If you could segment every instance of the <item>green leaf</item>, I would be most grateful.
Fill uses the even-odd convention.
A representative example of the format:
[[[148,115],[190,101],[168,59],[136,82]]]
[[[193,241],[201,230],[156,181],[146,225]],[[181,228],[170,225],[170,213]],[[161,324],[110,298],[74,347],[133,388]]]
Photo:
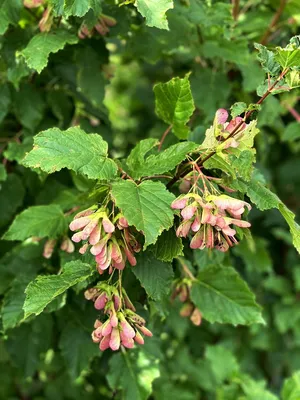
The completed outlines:
[[[106,81],[102,72],[102,66],[103,62],[99,54],[90,47],[86,47],[78,52],[77,59],[78,72],[77,77],[77,90],[81,93],[91,102],[93,106],[100,109],[104,109],[103,102],[105,91],[105,87]],[[101,51],[105,54],[105,48]]]
[[[19,162],[25,157],[26,153],[30,151],[31,150],[33,145],[33,141],[32,137],[25,137],[22,143],[12,142],[9,143],[4,153],[5,158],[6,158],[10,161],[15,161]]]
[[[284,385],[282,390],[281,395],[282,400],[298,400],[300,397],[300,371],[296,371],[292,376],[284,381]]]
[[[205,358],[210,362],[212,371],[217,383],[220,384],[226,380],[230,380],[235,373],[238,372],[239,368],[237,361],[232,352],[227,349],[221,345],[214,345],[212,346],[207,346],[205,352]]]
[[[272,272],[273,268],[272,264],[272,260],[269,253],[267,249],[267,241],[263,239],[258,237],[254,237],[253,240],[254,248],[251,248],[246,240],[241,241],[238,246],[234,247],[233,252],[237,256],[241,257],[245,264],[249,273],[252,274],[259,272],[260,273],[268,273]]]
[[[217,40],[205,40],[202,46],[202,51],[205,58],[215,59],[216,58],[222,59],[233,63],[242,65],[247,64],[249,57],[249,52],[248,45],[247,41],[243,39],[237,40],[229,40],[220,38]]]
[[[0,164],[0,182],[2,182],[6,180],[7,178],[7,174],[5,166],[2,164]]]
[[[275,53],[269,50],[264,46],[258,43],[253,44],[255,47],[259,52],[257,57],[261,64],[263,69],[268,73],[274,76],[278,75],[280,71],[280,65],[275,58]]]
[[[146,291],[148,296],[152,298],[157,301],[161,301],[169,294],[171,287],[172,280],[174,276],[173,270],[171,264],[160,261],[156,259],[152,254],[148,252],[137,256],[137,264],[132,270],[135,275],[140,281],[141,285]]]
[[[97,134],[87,134],[78,127],[72,127],[65,131],[62,131],[57,128],[52,128],[42,132],[35,136],[34,141],[34,147],[23,160],[23,166],[34,168],[39,168],[48,173],[59,171],[63,168],[69,169],[79,173],[87,175],[91,179],[111,179],[116,175],[117,167],[113,160],[107,157],[108,147],[107,143]]]
[[[25,58],[26,63],[29,67],[35,69],[39,74],[46,67],[50,53],[55,53],[64,48],[66,44],[76,44],[78,41],[78,37],[71,33],[65,30],[57,30],[59,31],[43,32],[38,34],[33,37],[30,41],[25,49],[21,53]]]
[[[172,228],[167,231],[164,231],[158,238],[157,242],[149,248],[153,253],[156,258],[162,261],[167,262],[171,262],[175,258],[183,255],[183,248],[182,239],[179,237],[177,237],[174,228]]]
[[[295,221],[295,217],[294,213],[287,208],[282,202],[277,195],[272,192],[260,182],[254,179],[252,179],[245,187],[247,194],[252,202],[261,210],[271,209],[273,208],[278,209],[289,225],[291,234],[293,239],[293,244],[300,254],[300,227]]]
[[[33,376],[38,369],[41,363],[41,355],[49,350],[53,344],[52,341],[53,321],[51,315],[41,315],[30,323],[24,324],[10,332],[6,347],[13,360],[15,365],[22,371],[22,376],[25,378]]]
[[[300,138],[300,123],[295,121],[291,123],[286,126],[282,136],[282,140],[285,141],[291,141],[291,142]]]
[[[154,147],[158,145],[158,141],[154,139],[146,139],[139,142],[139,143],[131,152],[126,162],[130,170],[131,176],[135,179],[139,179],[144,176],[160,174],[167,172],[175,168],[179,163],[185,159],[188,153],[196,149],[198,145],[192,142],[184,142],[173,145],[157,155],[153,154],[145,159],[145,155]]]
[[[251,178],[253,170],[253,164],[255,161],[255,155],[253,151],[249,150],[244,150],[240,151],[239,149],[232,149],[232,154],[229,154],[229,160],[231,160],[230,165],[231,163],[231,165],[235,171],[236,175],[240,176],[242,178],[248,182]]]
[[[299,253],[300,253],[300,228],[299,224],[296,223],[295,218],[295,214],[291,211],[281,202],[279,204],[279,210],[286,221],[288,223],[293,240],[293,244]]]
[[[72,15],[72,16],[83,17],[91,8],[95,10],[97,15],[99,15],[101,10],[100,1],[98,0],[65,0],[65,4],[64,9],[65,15],[67,18]]]
[[[23,306],[25,298],[25,290],[29,282],[34,278],[35,274],[33,271],[26,271],[26,276],[23,272],[16,277],[12,283],[10,289],[5,295],[3,303],[2,312],[2,317],[3,327],[5,331],[16,326],[23,320],[24,314]]]
[[[1,183],[0,190],[0,211],[1,209],[0,227],[2,227],[11,221],[11,220],[20,206],[22,205],[25,194],[25,189],[23,183],[21,179],[18,175],[14,174],[8,174],[7,179]]]
[[[276,49],[277,53],[275,55],[275,60],[281,65],[283,69],[295,67],[299,67],[300,65],[300,49],[292,49],[294,50],[285,49],[278,47]]]
[[[47,237],[54,238],[64,233],[67,228],[65,217],[60,207],[56,205],[47,205],[45,206],[32,206],[25,210],[17,216],[8,230],[4,235],[2,239],[9,240],[24,240],[35,235],[40,238]]]
[[[14,25],[18,25],[17,24],[19,20],[21,11],[23,7],[23,3],[22,0],[0,0],[0,35],[3,35],[7,29],[10,24]]]
[[[34,314],[39,315],[51,301],[66,291],[66,290],[80,282],[84,281],[94,273],[94,268],[87,264],[85,264],[78,260],[69,262],[64,265],[62,273],[59,275],[41,275],[28,285],[25,291],[26,297],[23,308],[25,313],[24,319],[25,319]]]
[[[1,124],[7,114],[8,113],[11,101],[11,97],[9,88],[7,84],[2,84],[0,87],[0,122]]]
[[[218,169],[222,171],[222,172],[226,172],[234,178],[236,178],[236,176],[235,169],[228,163],[224,157],[222,157],[222,154],[215,154],[203,163],[204,167],[208,169]]]
[[[138,10],[141,14],[146,20],[146,24],[151,27],[154,27],[168,30],[169,28],[167,19],[166,12],[174,7],[173,0],[136,0],[135,4]]]
[[[234,118],[245,112],[247,108],[247,104],[243,102],[235,102],[230,108],[231,113],[231,117]]]
[[[294,88],[296,88],[300,86],[300,72],[296,70],[292,70],[288,72],[288,73],[285,77],[286,82],[291,89]]]
[[[13,105],[16,116],[20,123],[30,131],[34,131],[42,120],[44,115],[45,103],[43,98],[40,92],[35,89],[33,85],[25,84],[21,85],[20,89],[13,94]]]
[[[195,108],[189,81],[189,76],[187,75],[182,79],[176,77],[166,83],[159,83],[154,86],[155,100],[155,110],[157,115],[165,122],[171,125],[173,131],[176,136],[182,139],[186,138],[189,132],[189,129],[186,125],[194,111]]]
[[[249,325],[255,323],[264,323],[261,313],[261,309],[255,301],[254,295],[247,285],[233,268],[220,266],[212,266],[205,269],[199,273],[197,281],[193,282],[191,290],[191,299],[199,309],[205,319],[212,323],[216,322],[221,323],[229,323],[235,325]]]
[[[191,87],[195,105],[206,114],[209,118],[213,119],[215,113],[218,108],[223,107],[226,103],[231,90],[231,87],[228,78],[224,72],[220,70],[214,70],[210,68],[205,68],[197,66],[194,70],[191,76]],[[220,4],[219,2],[214,5]]]
[[[74,380],[80,376],[82,372],[88,369],[92,358],[100,355],[99,346],[92,342],[90,332],[85,331],[79,320],[77,323],[75,319],[72,321],[68,321],[63,328],[60,339],[59,346],[61,350],[61,353],[65,360],[72,380]]]
[[[174,215],[170,205],[175,196],[166,190],[165,186],[159,182],[145,181],[138,185],[128,179],[127,181],[120,181],[112,184],[112,195],[116,201],[116,205],[121,209],[129,224],[135,226],[137,230],[142,231],[145,236],[145,247],[156,242],[157,238],[163,230],[170,228],[173,224]]]
[[[158,361],[142,350],[140,349],[134,351],[115,354],[111,358],[109,362],[109,371],[107,378],[109,385],[113,390],[117,390],[121,389],[123,392],[122,400],[144,400],[148,399],[152,391],[152,383],[160,374],[158,363]]]

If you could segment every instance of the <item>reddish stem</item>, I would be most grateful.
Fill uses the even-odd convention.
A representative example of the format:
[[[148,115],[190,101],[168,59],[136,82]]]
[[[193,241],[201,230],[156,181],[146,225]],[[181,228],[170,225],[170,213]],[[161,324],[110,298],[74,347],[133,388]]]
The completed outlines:
[[[164,141],[171,129],[172,129],[173,125],[171,124],[165,131],[162,136],[158,147],[158,151],[160,151]]]
[[[270,36],[274,28],[277,24],[282,14],[284,9],[287,2],[287,0],[281,0],[280,4],[269,25],[267,29],[264,34],[260,40],[260,43],[264,45],[267,43]]]

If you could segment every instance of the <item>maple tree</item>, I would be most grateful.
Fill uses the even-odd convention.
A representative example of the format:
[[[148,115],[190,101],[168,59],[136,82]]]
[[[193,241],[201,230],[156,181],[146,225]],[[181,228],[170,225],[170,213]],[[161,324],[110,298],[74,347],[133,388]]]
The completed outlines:
[[[296,1],[282,2],[276,10],[272,3],[183,0],[14,0],[4,1],[0,8],[1,59],[0,110],[2,162],[0,166],[1,246],[3,253],[0,264],[1,316],[0,363],[6,366],[0,373],[5,398],[53,399],[102,398],[138,399],[241,399],[292,400],[298,398],[300,369],[297,360],[299,349],[300,227],[296,222],[298,185],[299,117],[297,104],[300,82],[300,37],[295,35],[300,20]]]

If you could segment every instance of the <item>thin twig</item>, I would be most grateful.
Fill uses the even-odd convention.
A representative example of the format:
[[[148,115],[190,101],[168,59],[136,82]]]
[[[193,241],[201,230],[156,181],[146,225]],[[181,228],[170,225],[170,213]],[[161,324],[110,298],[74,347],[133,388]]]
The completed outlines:
[[[184,261],[181,257],[178,257],[178,260],[182,267],[185,273],[190,279],[194,281],[197,280],[188,267]]]
[[[239,0],[232,0],[232,15],[234,20],[236,21],[238,19],[239,13]]]
[[[277,24],[284,10],[287,0],[281,0],[279,6],[270,23],[267,29],[264,34],[260,40],[260,43],[264,45],[267,43],[270,36]]]
[[[287,108],[292,115],[296,120],[298,122],[300,122],[300,115],[293,107],[289,106],[287,106]]]
[[[160,151],[164,141],[166,137],[172,128],[174,126],[171,124],[165,131],[162,136],[158,147],[158,151]]]

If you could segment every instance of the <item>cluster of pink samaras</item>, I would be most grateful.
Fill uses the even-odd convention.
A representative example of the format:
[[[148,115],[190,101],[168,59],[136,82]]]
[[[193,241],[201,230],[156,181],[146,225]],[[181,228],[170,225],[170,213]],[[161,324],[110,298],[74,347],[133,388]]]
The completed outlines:
[[[41,20],[39,22],[39,28],[41,32],[48,32],[51,28],[53,20],[53,16],[51,13],[51,7],[46,7],[44,10]],[[33,8],[38,8],[38,7],[43,5],[46,3],[45,0],[24,0],[23,3],[25,7],[30,9]]]
[[[193,236],[190,243],[190,247],[194,249],[215,248],[223,252],[227,251],[230,247],[237,243],[237,239],[235,238],[236,230],[231,227],[231,224],[241,228],[247,228],[251,226],[249,222],[242,220],[241,216],[244,212],[246,207],[250,210],[251,206],[244,201],[233,198],[226,195],[208,195],[205,199],[197,194],[193,193],[179,196],[171,205],[173,209],[181,210],[182,221],[177,229],[176,233],[178,237],[186,237],[191,233]]]
[[[81,39],[89,38],[93,36],[97,31],[100,35],[104,36],[109,33],[109,28],[115,26],[117,22],[115,19],[109,16],[103,14],[102,13],[98,19],[98,21],[93,27],[89,29],[87,25],[84,22],[81,26],[78,32],[78,37]]]
[[[137,314],[135,308],[129,298],[124,289],[120,295],[116,288],[108,285],[102,282],[99,287],[88,289],[85,293],[86,299],[94,301],[94,306],[97,310],[101,310],[108,318],[103,322],[97,319],[94,325],[94,330],[92,333],[92,339],[95,343],[99,343],[100,350],[103,351],[109,348],[114,351],[118,350],[121,345],[127,348],[133,348],[134,344],[144,344],[144,340],[141,334],[151,337],[152,335],[151,331],[145,327],[145,320]]]
[[[179,299],[183,304],[183,305],[180,310],[180,315],[183,317],[189,317],[190,321],[196,326],[200,326],[200,325],[202,321],[202,315],[200,311],[193,303],[190,298],[190,289],[189,285],[184,281],[186,280],[182,280],[178,282],[177,282],[174,289],[172,293],[171,299],[174,300],[177,296]]]
[[[227,122],[228,117],[229,115],[227,110],[225,109],[218,109],[215,116],[215,123],[220,129],[221,127],[221,134],[225,133],[230,134],[236,130],[237,134],[243,131],[243,130],[249,125],[244,122],[243,123],[243,118],[238,116],[238,117],[233,118],[230,122]],[[232,136],[228,141],[225,142],[225,148],[231,147],[236,148],[240,145],[239,144]],[[227,139],[225,135],[223,139]],[[238,125],[240,127],[237,129]]]
[[[108,218],[106,210],[102,208],[98,209],[94,206],[77,214],[74,218],[69,227],[71,231],[78,231],[72,236],[72,240],[77,243],[84,240],[85,244],[80,248],[79,253],[84,254],[90,248],[91,254],[95,256],[98,271],[101,275],[107,268],[111,274],[113,269],[124,270],[127,259],[131,266],[136,266],[136,259],[134,254],[140,251],[141,247],[128,225],[126,218],[120,214],[114,218],[113,222]]]

